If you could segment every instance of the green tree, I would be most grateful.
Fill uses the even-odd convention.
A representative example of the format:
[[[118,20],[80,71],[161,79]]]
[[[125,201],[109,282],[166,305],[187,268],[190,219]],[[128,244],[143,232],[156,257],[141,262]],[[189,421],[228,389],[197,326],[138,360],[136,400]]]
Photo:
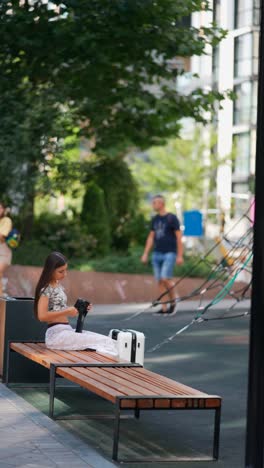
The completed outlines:
[[[194,134],[188,139],[170,139],[165,146],[152,147],[146,154],[133,156],[131,164],[132,171],[137,180],[142,197],[161,192],[173,195],[176,191],[179,200],[183,209],[198,208],[204,208],[208,201],[209,192],[215,191],[216,171],[219,166],[223,162],[214,151],[216,140],[215,135],[212,133],[209,143],[204,141],[200,131],[196,130]]]
[[[92,165],[93,173],[93,178],[103,191],[105,200],[105,203],[109,219],[112,241],[112,245],[117,248],[127,248],[130,241],[129,229],[127,227],[134,216],[135,216],[138,204],[138,193],[136,184],[127,163],[122,158],[97,158]]]
[[[69,113],[62,114],[57,105],[56,98],[49,90],[40,86],[36,90],[26,81],[14,90],[6,89],[0,96],[0,106],[1,110],[0,123],[0,160],[1,188],[12,202],[22,207],[21,216],[24,221],[24,236],[28,235],[32,229],[34,206],[34,202],[40,180],[47,180],[47,170],[50,159],[61,152],[63,139],[72,129],[68,129],[70,121]],[[0,91],[1,89],[1,78],[0,80]]]
[[[106,207],[105,208],[104,194],[100,187],[93,182],[87,184],[84,198],[83,203],[81,215],[81,219],[83,226],[88,234],[94,237],[96,241],[96,252],[100,255],[105,255],[109,251],[110,245],[110,233],[109,224]]]
[[[34,199],[39,178],[49,177],[46,170],[47,161],[61,150],[62,139],[72,134],[73,127],[79,126],[80,134],[95,142],[97,155],[122,154],[134,147],[147,148],[154,144],[163,144],[168,137],[178,134],[182,117],[193,117],[199,121],[203,120],[204,110],[210,110],[215,100],[223,99],[222,95],[214,91],[208,93],[198,88],[188,96],[179,95],[175,83],[177,75],[183,72],[171,66],[171,61],[178,56],[186,57],[203,54],[207,43],[216,45],[226,33],[214,25],[203,29],[203,35],[184,21],[190,14],[201,9],[201,0],[89,0],[71,0],[47,2],[40,0],[33,1],[3,0],[0,4],[0,162],[0,168],[3,188],[8,188],[11,197],[19,190],[17,200],[26,207],[24,217],[26,228],[30,230],[34,207]],[[205,8],[209,8],[209,2],[202,2]],[[7,181],[6,173],[12,176]]]

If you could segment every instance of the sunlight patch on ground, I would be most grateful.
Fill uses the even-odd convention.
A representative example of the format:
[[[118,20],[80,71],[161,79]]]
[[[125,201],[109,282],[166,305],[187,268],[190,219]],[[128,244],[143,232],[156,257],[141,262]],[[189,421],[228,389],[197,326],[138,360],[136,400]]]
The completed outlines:
[[[164,355],[166,356],[150,356],[147,352],[145,359],[145,363],[154,363],[154,362],[158,363],[167,362],[165,363],[174,362],[187,360],[194,359],[199,359],[202,357],[204,357],[205,353],[195,353],[177,354],[179,353]]]
[[[236,419],[228,422],[222,423],[222,429],[238,429],[245,428],[246,423],[246,419],[244,418],[239,418],[241,419]]]

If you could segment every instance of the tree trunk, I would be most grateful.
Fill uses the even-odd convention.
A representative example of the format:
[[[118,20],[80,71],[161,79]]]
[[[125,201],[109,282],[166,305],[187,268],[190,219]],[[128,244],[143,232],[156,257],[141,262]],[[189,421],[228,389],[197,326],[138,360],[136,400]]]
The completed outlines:
[[[33,231],[34,217],[34,213],[35,191],[35,187],[37,176],[37,168],[36,164],[32,162],[28,167],[27,176],[27,181],[25,189],[25,197],[24,206],[22,212],[22,235],[23,239],[31,239]]]
[[[24,239],[30,239],[32,236],[34,220],[34,202],[35,194],[31,191],[32,192],[27,194],[27,199],[25,203],[24,214],[23,226],[22,231],[22,235]]]

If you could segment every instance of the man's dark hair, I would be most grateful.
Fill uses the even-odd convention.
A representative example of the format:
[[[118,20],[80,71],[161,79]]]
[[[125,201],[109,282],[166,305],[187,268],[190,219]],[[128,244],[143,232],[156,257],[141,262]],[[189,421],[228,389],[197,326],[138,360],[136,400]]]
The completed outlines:
[[[163,195],[159,194],[158,194],[154,196],[153,196],[152,200],[157,199],[157,198],[162,199],[165,203],[165,197]]]

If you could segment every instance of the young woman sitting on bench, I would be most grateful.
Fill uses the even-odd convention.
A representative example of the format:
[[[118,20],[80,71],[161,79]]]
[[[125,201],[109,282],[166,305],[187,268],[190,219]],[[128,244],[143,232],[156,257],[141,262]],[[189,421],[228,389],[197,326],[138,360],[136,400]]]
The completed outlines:
[[[77,316],[78,312],[76,308],[67,306],[67,297],[62,286],[60,285],[60,281],[64,279],[67,273],[68,266],[66,257],[58,252],[52,252],[46,259],[42,273],[36,287],[34,309],[35,317],[42,322],[47,322],[48,326],[45,337],[46,346],[51,349],[70,350],[76,350],[93,349],[98,352],[116,357],[118,355],[116,342],[109,337],[89,331],[84,331],[81,333],[76,333],[69,323],[68,317],[73,317]],[[90,310],[92,306],[90,304],[87,309]]]

